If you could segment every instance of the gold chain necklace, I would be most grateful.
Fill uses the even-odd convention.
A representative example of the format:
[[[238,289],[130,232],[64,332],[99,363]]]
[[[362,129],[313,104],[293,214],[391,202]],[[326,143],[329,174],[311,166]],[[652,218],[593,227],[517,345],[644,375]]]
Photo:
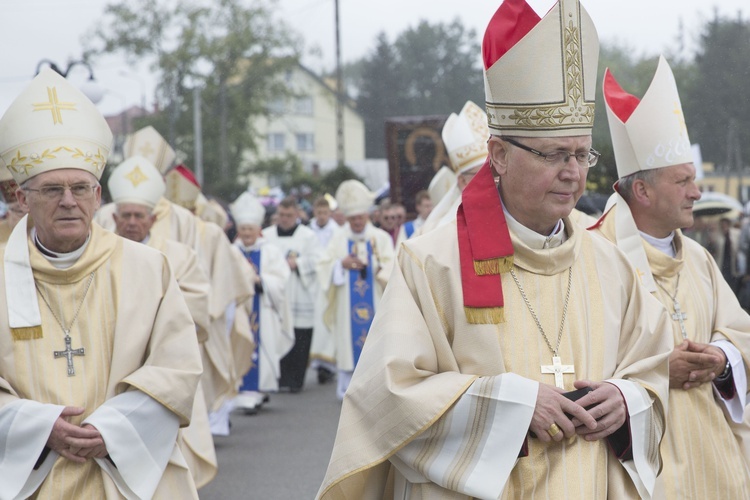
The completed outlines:
[[[572,265],[568,270],[568,282],[567,289],[559,331],[554,349],[530,303],[513,269],[509,270],[511,275],[518,288],[525,303],[541,334],[552,354],[552,365],[541,365],[541,374],[553,374],[555,377],[555,385],[560,388],[564,388],[563,378],[563,374],[574,374],[574,365],[563,365],[559,356],[558,351],[564,327],[570,296],[572,281]]]
[[[64,332],[65,350],[61,351],[53,351],[54,358],[66,357],[67,361],[67,372],[69,377],[75,375],[73,360],[73,356],[84,356],[85,352],[84,348],[73,349],[71,346],[70,330],[75,322],[82,307],[89,289],[92,283],[96,271],[92,271],[84,290],[83,295],[76,311],[70,325],[66,328],[63,323],[58,317],[45,296],[42,292],[37,282],[35,280],[35,287],[54,318],[58,323]]]

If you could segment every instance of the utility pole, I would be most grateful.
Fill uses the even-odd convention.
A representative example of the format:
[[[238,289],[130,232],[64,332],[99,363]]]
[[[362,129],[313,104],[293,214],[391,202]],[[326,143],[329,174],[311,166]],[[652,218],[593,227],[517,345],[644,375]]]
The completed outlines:
[[[337,139],[337,166],[343,166],[345,161],[344,134],[344,94],[341,61],[340,23],[339,16],[339,0],[335,0],[336,60],[336,117]]]
[[[194,136],[194,164],[196,177],[200,185],[203,186],[204,182],[203,157],[202,121],[202,107],[201,90],[200,86],[196,84],[193,89],[193,104],[194,112],[193,116]]]

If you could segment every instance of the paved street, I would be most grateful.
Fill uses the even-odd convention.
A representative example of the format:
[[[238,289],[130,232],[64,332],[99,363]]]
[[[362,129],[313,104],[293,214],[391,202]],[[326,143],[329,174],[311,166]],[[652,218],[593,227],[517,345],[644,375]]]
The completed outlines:
[[[318,385],[315,372],[308,371],[305,390],[297,394],[282,393],[271,395],[271,400],[257,415],[249,416],[235,412],[232,416],[232,434],[228,437],[216,437],[215,442],[220,470],[214,481],[199,491],[201,500],[249,499],[278,500],[298,499],[303,500],[313,499],[323,479],[333,445],[341,406],[335,395],[335,381],[323,386]]]

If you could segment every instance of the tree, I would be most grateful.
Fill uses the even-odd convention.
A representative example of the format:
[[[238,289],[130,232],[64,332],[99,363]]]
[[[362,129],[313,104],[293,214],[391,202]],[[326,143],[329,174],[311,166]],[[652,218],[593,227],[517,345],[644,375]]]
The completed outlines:
[[[459,111],[468,99],[480,104],[484,101],[482,69],[479,60],[480,51],[475,31],[466,29],[458,19],[448,24],[431,24],[423,20],[415,27],[407,29],[391,45],[383,32],[377,37],[375,49],[358,64],[359,81],[355,83],[358,109],[365,119],[366,135],[366,156],[371,157],[385,157],[384,119],[392,116],[448,114]]]
[[[699,38],[699,47],[695,56],[694,71],[686,92],[681,96],[692,143],[700,143],[704,159],[716,162],[718,171],[729,172],[741,168],[740,158],[750,158],[750,101],[747,97],[750,71],[750,23],[739,16],[735,19],[721,18],[717,12],[712,20],[704,25]]]
[[[192,90],[195,86],[201,89],[203,119],[204,191],[222,197],[227,197],[237,190],[237,174],[247,167],[244,152],[248,149],[255,149],[257,133],[251,127],[251,117],[267,113],[266,102],[289,93],[280,75],[297,62],[299,42],[285,26],[272,17],[271,3],[255,1],[247,8],[241,0],[218,0],[202,6],[183,0],[179,0],[172,9],[148,0],[130,0],[122,3],[107,5],[103,21],[91,39],[86,54],[90,56],[107,53],[123,53],[130,63],[150,62],[153,70],[158,74],[157,105],[167,112],[154,115],[150,121],[184,157],[188,166],[193,165],[194,137],[192,122],[193,101]]]

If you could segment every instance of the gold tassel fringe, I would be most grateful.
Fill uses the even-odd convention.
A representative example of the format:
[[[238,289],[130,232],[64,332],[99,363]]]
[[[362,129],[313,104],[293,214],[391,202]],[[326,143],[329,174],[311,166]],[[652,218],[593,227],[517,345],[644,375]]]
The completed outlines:
[[[466,307],[465,305],[464,310],[468,323],[473,324],[496,324],[505,322],[504,311],[504,307],[494,307],[486,308]]]
[[[12,337],[14,341],[18,341],[38,339],[44,338],[43,337],[42,327],[40,326],[27,327],[15,328],[11,328]]]
[[[487,275],[496,275],[508,272],[513,267],[513,255],[487,260],[474,260],[474,266],[475,272],[478,276]]]

